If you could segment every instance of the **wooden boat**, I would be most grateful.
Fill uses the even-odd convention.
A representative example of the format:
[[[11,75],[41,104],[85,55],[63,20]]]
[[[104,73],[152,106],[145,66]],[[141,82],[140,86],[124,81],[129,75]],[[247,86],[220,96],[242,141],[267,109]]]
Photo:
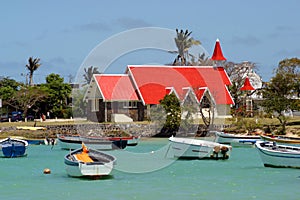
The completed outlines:
[[[66,135],[62,135],[58,134],[57,136],[57,140],[58,144],[61,148],[62,149],[72,150],[80,148],[82,143],[83,143],[90,148],[100,150],[105,150],[122,149],[126,148],[128,139],[120,137],[112,137],[108,138],[98,137],[86,137],[82,136]]]
[[[275,143],[277,142],[257,141],[255,145],[258,151],[262,161],[265,167],[285,167],[296,168],[300,168],[300,147],[293,146],[287,145],[280,145]]]
[[[208,159],[228,159],[232,150],[231,146],[210,141],[196,139],[194,138],[189,138],[173,137],[173,136],[169,138],[170,145],[170,149],[168,150],[175,156],[173,157],[182,158],[187,158]]]
[[[1,140],[0,141],[1,156],[4,157],[9,157],[7,158],[15,157],[19,157],[26,156],[26,150],[28,146],[28,142],[25,140],[14,138],[6,138]]]
[[[275,142],[279,144],[298,145],[296,146],[300,145],[300,138],[293,137],[281,136],[274,136],[262,135],[260,136],[262,140],[267,141]]]
[[[226,144],[234,146],[248,146],[253,145],[257,142],[256,141],[260,140],[260,136],[258,135],[248,135],[232,134],[216,131],[211,131],[216,134],[216,138],[215,142],[223,144]]]
[[[88,149],[85,145],[82,145],[82,147],[73,151],[72,151],[66,155],[65,154],[64,160],[65,168],[68,175],[72,177],[99,177],[103,176],[110,175],[112,171],[115,164],[116,158],[113,156],[91,148]]]

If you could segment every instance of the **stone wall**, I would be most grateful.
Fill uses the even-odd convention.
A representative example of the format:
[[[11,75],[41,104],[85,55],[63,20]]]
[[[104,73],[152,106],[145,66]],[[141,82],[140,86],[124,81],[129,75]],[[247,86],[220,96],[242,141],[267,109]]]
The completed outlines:
[[[113,135],[113,134],[117,136],[122,133],[129,134],[134,136],[138,136],[151,137],[157,134],[153,125],[143,124],[137,124],[132,123],[128,124],[84,124],[62,125],[50,125],[46,126],[47,130],[57,134],[76,134],[94,136],[102,136]]]

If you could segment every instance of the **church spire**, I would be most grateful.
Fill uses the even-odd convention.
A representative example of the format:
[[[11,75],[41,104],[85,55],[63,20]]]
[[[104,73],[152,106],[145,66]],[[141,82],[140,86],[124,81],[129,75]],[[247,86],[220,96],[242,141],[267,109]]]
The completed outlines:
[[[227,59],[223,56],[223,55],[219,40],[218,38],[216,41],[216,42],[212,58],[210,59],[216,61],[222,61]]]
[[[242,91],[248,91],[255,90],[255,89],[250,82],[249,78],[247,76],[244,82],[244,84],[242,88],[239,89]]]

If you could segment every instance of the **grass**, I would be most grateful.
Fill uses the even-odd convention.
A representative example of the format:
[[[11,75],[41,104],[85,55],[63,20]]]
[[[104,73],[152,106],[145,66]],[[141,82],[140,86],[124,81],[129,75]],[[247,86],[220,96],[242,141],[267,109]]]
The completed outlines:
[[[255,118],[240,118],[238,119],[234,118],[230,119],[232,123],[233,126],[230,131],[235,132],[242,132],[248,130],[255,132],[256,129],[260,129],[264,130],[268,127],[270,128],[272,132],[277,130],[280,126],[279,120],[275,118],[259,118],[253,117]],[[296,116],[292,118],[288,118],[288,122],[286,128],[286,134],[291,134],[300,136],[300,116]]]

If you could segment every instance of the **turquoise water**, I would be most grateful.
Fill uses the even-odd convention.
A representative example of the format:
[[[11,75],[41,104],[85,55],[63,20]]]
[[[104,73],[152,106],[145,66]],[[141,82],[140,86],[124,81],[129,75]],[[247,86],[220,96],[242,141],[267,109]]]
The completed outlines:
[[[113,171],[113,175],[104,179],[95,180],[75,178],[68,177],[64,168],[63,157],[68,151],[61,150],[57,145],[51,150],[50,146],[42,146],[29,146],[27,157],[10,159],[4,158],[0,158],[0,199],[24,199],[28,200],[41,199],[45,200],[62,199],[66,200],[71,199],[99,200],[114,199],[141,199],[145,200],[162,199],[170,199],[174,200],[185,199],[283,199],[300,199],[300,170],[295,169],[265,168],[262,164],[258,154],[255,148],[234,148],[230,157],[227,161],[217,160],[176,160],[166,157],[165,159],[172,162],[168,165],[159,169],[150,172],[140,173],[130,173],[123,171],[123,163],[122,159],[116,166],[118,170]],[[135,147],[128,147],[126,152],[144,152],[145,157],[149,156],[147,152],[152,152],[153,155],[161,149],[163,149],[167,143],[167,139],[147,139],[141,141],[139,145]],[[140,165],[149,166],[151,162],[132,159],[135,155],[139,156],[144,154],[135,154],[130,155],[127,162],[136,167]],[[45,168],[51,169],[51,174],[42,174]],[[157,158],[157,163],[151,163],[157,167],[161,161]],[[114,154],[120,156],[119,151]]]

